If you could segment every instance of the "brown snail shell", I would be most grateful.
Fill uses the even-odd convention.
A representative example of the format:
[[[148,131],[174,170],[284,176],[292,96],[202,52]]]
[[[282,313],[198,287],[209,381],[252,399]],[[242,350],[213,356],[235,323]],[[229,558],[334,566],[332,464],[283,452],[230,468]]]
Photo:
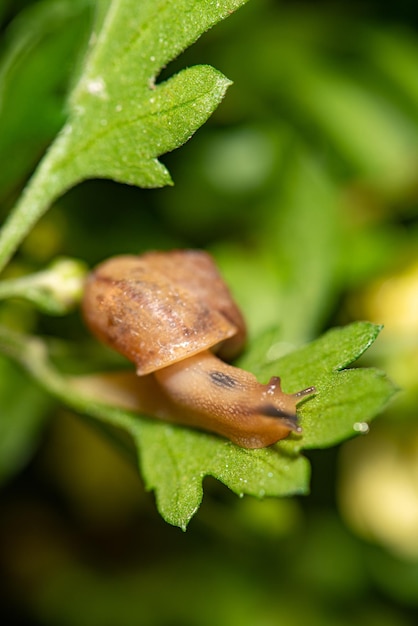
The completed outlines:
[[[96,336],[132,361],[139,377],[135,394],[137,410],[167,420],[193,426],[218,433],[245,447],[254,448],[269,445],[285,437],[292,431],[300,432],[296,417],[296,402],[313,391],[313,387],[291,395],[281,392],[280,381],[276,376],[266,385],[260,384],[252,374],[231,366],[218,358],[233,358],[242,348],[246,334],[244,320],[210,255],[202,251],[176,250],[168,252],[149,252],[140,256],[118,256],[105,261],[94,270],[87,281],[83,302],[83,312],[87,324]]]

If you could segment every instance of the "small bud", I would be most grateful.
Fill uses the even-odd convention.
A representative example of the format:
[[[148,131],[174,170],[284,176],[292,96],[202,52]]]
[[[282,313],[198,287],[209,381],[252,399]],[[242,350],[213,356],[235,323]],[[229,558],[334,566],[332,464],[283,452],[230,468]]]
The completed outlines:
[[[73,309],[80,300],[82,295],[85,279],[88,269],[84,262],[75,259],[61,258],[56,260],[46,269],[37,273],[15,279],[10,279],[0,283],[0,299],[15,297],[23,298],[32,302],[41,310],[52,315],[64,315]]]

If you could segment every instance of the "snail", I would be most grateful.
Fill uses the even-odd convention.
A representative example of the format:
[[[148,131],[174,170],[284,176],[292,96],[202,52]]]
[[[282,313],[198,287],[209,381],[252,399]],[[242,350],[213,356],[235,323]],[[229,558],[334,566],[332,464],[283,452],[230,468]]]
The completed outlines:
[[[301,433],[296,416],[296,403],[316,390],[312,387],[290,394],[282,392],[279,377],[272,377],[267,384],[260,384],[254,375],[224,362],[235,358],[242,348],[246,337],[245,322],[211,257],[207,252],[192,250],[176,250],[167,252],[148,252],[140,256],[127,255],[110,258],[99,265],[88,277],[82,304],[83,314],[87,325],[97,338],[115,349],[136,365],[136,409],[151,416],[216,433],[245,448],[267,447],[294,432]]]

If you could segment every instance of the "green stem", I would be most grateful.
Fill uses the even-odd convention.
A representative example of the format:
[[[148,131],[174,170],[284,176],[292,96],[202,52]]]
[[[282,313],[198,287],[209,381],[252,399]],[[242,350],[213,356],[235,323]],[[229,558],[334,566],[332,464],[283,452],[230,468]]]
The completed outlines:
[[[0,300],[16,297],[25,299],[33,303],[41,310],[52,315],[62,315],[67,313],[81,300],[87,269],[86,265],[77,259],[63,258],[57,258],[43,271],[13,279],[0,281]]]
[[[21,334],[0,325],[0,352],[18,362],[45,390],[65,404],[77,411],[102,419],[113,426],[120,427],[131,432],[131,421],[126,411],[105,405],[75,389],[71,383],[71,379],[59,372],[50,362],[46,343],[41,338]]]
[[[58,400],[86,418],[90,421],[94,418],[94,425],[123,450],[126,456],[137,465],[137,459],[131,447],[123,436],[123,431],[128,432],[131,436],[135,435],[131,417],[123,410],[101,404],[95,400],[75,390],[68,378],[60,373],[51,363],[48,357],[47,344],[38,337],[23,335],[0,325],[0,352],[17,362],[49,393]]]
[[[73,175],[69,174],[69,168],[65,168],[65,158],[67,154],[68,141],[71,140],[71,126],[66,126],[57,137],[39,165],[32,178],[24,190],[18,202],[12,210],[0,231],[0,272],[3,270],[23,240],[29,233],[38,220],[43,216],[54,201],[78,181]]]

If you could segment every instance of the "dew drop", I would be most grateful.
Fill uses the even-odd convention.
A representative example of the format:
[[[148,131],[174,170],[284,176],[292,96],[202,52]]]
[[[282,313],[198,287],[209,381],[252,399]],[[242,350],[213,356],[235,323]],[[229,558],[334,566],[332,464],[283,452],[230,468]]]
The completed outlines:
[[[105,82],[102,77],[98,77],[87,81],[86,85],[86,89],[88,93],[95,96],[104,97],[106,88]]]
[[[367,434],[369,431],[369,427],[368,423],[364,422],[357,422],[353,424],[353,430],[361,434]]]

